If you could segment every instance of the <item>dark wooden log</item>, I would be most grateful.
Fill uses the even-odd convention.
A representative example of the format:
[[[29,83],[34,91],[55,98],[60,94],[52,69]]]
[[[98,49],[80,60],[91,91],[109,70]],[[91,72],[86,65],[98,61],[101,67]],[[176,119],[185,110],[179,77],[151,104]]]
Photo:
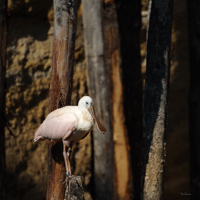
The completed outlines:
[[[126,124],[125,108],[124,106],[125,102],[124,95],[124,79],[126,79],[123,75],[123,64],[122,49],[121,43],[123,39],[121,38],[124,36],[120,30],[121,26],[119,23],[121,23],[119,13],[117,10],[118,5],[118,9],[124,9],[124,4],[120,2],[116,5],[116,1],[109,1],[103,0],[103,23],[104,35],[105,55],[106,77],[108,81],[109,91],[109,99],[111,107],[111,116],[113,131],[114,153],[115,173],[114,194],[113,199],[133,199],[133,178],[131,168],[131,163],[130,146]]]
[[[128,138],[127,142],[129,143],[130,147],[131,161],[133,177],[134,199],[136,200],[141,199],[141,160],[142,138],[142,84],[140,50],[140,39],[141,17],[141,0],[115,0],[116,4],[117,12],[118,24],[119,28],[121,56],[121,74],[123,86],[123,91],[125,122],[127,129],[128,134]]]
[[[194,200],[196,199],[200,199],[200,144],[200,88],[200,33],[200,28],[199,24],[200,14],[199,10],[200,8],[200,1],[196,0],[188,1],[188,16],[189,22],[188,20],[189,43],[190,69],[190,77],[189,100],[189,124],[190,146],[190,184],[191,194],[190,198]]]
[[[170,62],[171,31],[172,25],[172,0],[165,0],[161,1],[155,0],[150,0],[149,5],[149,19],[147,39],[147,60],[146,79],[144,97],[144,131],[143,135],[144,143],[143,159],[142,194],[142,199],[157,200],[163,199],[163,185],[165,158],[165,134],[166,130],[168,97],[169,84]]]
[[[74,57],[75,41],[76,35],[77,13],[77,0],[54,0],[54,31],[53,52],[50,87],[49,108],[49,112],[61,107],[71,104],[72,81],[73,75]],[[65,168],[63,159],[62,148],[62,142],[49,142],[48,170],[47,183],[47,194],[46,198],[49,200],[52,199],[64,199],[65,195]]]
[[[5,200],[6,198],[6,173],[5,154],[5,134],[4,130],[5,126],[5,81],[6,61],[6,48],[7,28],[7,0],[1,0],[0,3],[0,198],[1,200]]]

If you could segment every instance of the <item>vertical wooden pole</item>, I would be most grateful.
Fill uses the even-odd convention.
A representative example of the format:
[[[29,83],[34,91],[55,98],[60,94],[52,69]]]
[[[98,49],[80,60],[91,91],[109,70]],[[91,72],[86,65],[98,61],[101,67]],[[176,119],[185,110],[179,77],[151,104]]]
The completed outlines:
[[[200,145],[199,147],[200,141],[200,55],[199,57],[200,49],[200,33],[199,35],[200,28],[199,23],[200,15],[199,11],[200,7],[200,1],[196,0],[191,0],[193,1],[188,1],[188,16],[189,22],[188,20],[189,30],[189,44],[190,66],[190,78],[189,101],[189,121],[190,147],[190,183],[191,189],[190,193],[192,194],[190,198],[193,200],[200,199],[200,161]]]
[[[100,0],[82,0],[83,10],[84,34],[85,42],[85,46],[87,65],[88,82],[89,90],[90,94],[94,101],[97,115],[98,117],[103,123],[107,130],[107,133],[104,135],[99,132],[95,126],[94,130],[94,134],[93,138],[94,144],[94,163],[95,195],[95,199],[100,200],[110,200],[114,198],[114,188],[113,184],[114,180],[114,153],[112,129],[111,112],[109,96],[109,90],[107,80],[105,64],[104,59],[104,41],[103,37],[102,14],[102,6]]]
[[[123,35],[120,35],[120,25],[119,16],[117,10],[117,5],[119,9],[124,9],[124,4],[122,2],[116,5],[116,1],[109,1],[103,0],[103,25],[104,33],[105,53],[105,57],[106,75],[108,82],[110,95],[109,96],[111,104],[111,115],[113,130],[114,153],[115,175],[115,196],[113,196],[113,199],[128,200],[133,198],[133,184],[132,180],[133,178],[131,168],[131,163],[130,146],[126,124],[126,119],[124,105],[125,101],[124,96],[124,89],[123,80],[127,78],[122,76],[124,70],[122,65],[123,61],[121,43],[123,39]],[[131,107],[128,109],[132,109]]]
[[[123,85],[122,79],[123,79],[122,73],[120,37],[116,6],[115,1],[85,0],[83,2],[83,16],[87,65],[89,89],[91,96],[94,98],[97,109],[98,116],[104,121],[104,124],[108,131],[104,136],[100,135],[95,129],[94,134],[94,156],[95,192],[95,199],[132,199],[131,195],[132,185],[132,174],[130,164],[130,159],[129,144],[127,130],[125,125]],[[120,4],[119,7],[123,5]]]
[[[0,3],[0,198],[1,200],[5,200],[6,198],[6,173],[5,175],[6,170],[5,159],[5,134],[4,130],[5,126],[5,82],[6,60],[6,46],[7,26],[7,0],[1,0]]]
[[[140,40],[141,18],[141,0],[115,0],[116,4],[120,39],[121,59],[121,72],[123,87],[123,96],[124,102],[123,102],[125,118],[125,122],[127,129],[128,140],[126,146],[130,145],[131,162],[132,168],[133,178],[133,185],[134,191],[129,191],[134,193],[134,199],[136,200],[141,199],[141,160],[142,138],[142,84],[140,50]],[[130,187],[132,184],[129,184]]]
[[[147,60],[146,79],[144,97],[144,131],[143,135],[144,139],[143,172],[142,183],[143,190],[142,199],[149,200],[159,200],[163,199],[163,181],[164,175],[165,153],[165,137],[167,117],[167,105],[169,85],[170,61],[171,32],[172,22],[172,0],[165,0],[161,1],[157,0],[149,0],[149,17],[147,45]]]
[[[49,112],[50,112],[60,107],[70,104],[71,98],[73,73],[74,59],[75,39],[76,35],[77,13],[77,0],[54,0],[54,32],[53,51],[52,66],[50,87],[49,108]],[[48,172],[47,181],[47,200],[53,200],[57,199],[59,200],[63,200],[65,196],[65,168],[63,158],[62,150],[62,146],[61,142],[49,142]]]

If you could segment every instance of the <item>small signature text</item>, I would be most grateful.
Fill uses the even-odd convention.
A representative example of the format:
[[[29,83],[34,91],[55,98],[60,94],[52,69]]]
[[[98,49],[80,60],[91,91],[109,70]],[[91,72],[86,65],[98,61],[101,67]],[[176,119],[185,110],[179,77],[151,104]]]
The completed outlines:
[[[180,195],[185,196],[193,195],[190,193],[184,192],[180,192]]]

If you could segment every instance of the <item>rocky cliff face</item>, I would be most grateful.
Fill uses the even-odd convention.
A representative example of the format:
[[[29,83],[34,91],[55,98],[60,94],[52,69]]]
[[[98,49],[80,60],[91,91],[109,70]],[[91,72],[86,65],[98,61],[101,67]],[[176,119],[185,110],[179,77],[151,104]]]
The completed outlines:
[[[39,200],[45,199],[47,170],[47,145],[45,141],[37,144],[33,142],[34,133],[40,124],[45,118],[48,113],[48,99],[52,53],[53,29],[53,0],[42,1],[38,0],[11,0],[8,2],[9,16],[7,58],[6,87],[6,117],[8,125],[6,129],[6,160],[8,179],[7,178],[8,188],[8,200],[36,199]],[[77,38],[76,42],[75,63],[74,78],[72,100],[72,104],[77,104],[78,99],[87,93],[85,65],[83,41],[81,10],[79,5]],[[88,193],[91,176],[91,167],[90,163],[91,159],[91,148],[90,144],[91,137],[89,136],[78,144],[74,145],[72,165],[74,173],[83,176],[87,199],[90,199],[90,194]]]

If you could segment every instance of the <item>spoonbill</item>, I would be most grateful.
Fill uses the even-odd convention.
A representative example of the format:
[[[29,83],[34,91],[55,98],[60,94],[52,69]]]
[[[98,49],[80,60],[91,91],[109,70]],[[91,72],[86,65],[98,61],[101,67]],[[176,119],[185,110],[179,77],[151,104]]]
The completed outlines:
[[[63,155],[65,163],[67,177],[71,175],[71,168],[69,159],[73,142],[79,141],[80,140],[87,136],[87,135],[92,129],[96,121],[97,129],[102,133],[106,133],[106,128],[100,123],[95,114],[92,98],[88,96],[83,96],[79,101],[77,106],[66,106],[55,110],[49,114],[37,130],[35,134],[34,140],[35,142],[46,139],[55,140],[62,140],[63,144]],[[66,147],[68,149],[66,152]]]

